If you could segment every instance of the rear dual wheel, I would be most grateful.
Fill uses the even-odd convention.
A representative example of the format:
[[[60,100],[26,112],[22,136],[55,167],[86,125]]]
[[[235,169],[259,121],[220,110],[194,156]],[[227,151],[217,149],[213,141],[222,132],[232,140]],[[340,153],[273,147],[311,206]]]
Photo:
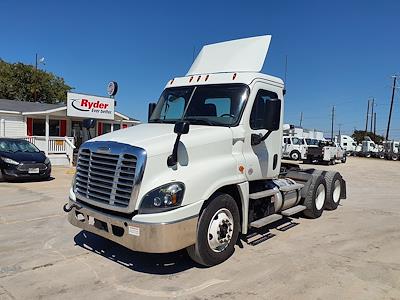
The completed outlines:
[[[312,178],[310,180],[308,190],[304,200],[303,205],[307,207],[304,211],[304,215],[310,218],[317,218],[321,216],[323,211],[326,198],[326,182],[324,176],[315,174],[312,174]]]
[[[335,210],[338,206],[340,203],[341,198],[342,194],[342,177],[339,172],[333,171],[326,171],[316,170],[312,173],[315,175],[320,175],[324,177],[326,184],[326,197],[325,201],[324,208],[328,210]]]

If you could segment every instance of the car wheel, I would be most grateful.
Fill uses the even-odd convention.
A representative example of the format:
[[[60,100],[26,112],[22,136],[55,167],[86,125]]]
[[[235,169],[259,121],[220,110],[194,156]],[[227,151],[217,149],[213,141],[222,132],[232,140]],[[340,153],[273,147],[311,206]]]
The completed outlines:
[[[212,266],[221,263],[229,258],[234,252],[234,247],[238,239],[240,223],[239,209],[234,199],[228,194],[218,193],[210,199],[208,204],[201,214],[198,222],[196,242],[195,244],[187,248],[187,251],[192,260],[204,266]]]

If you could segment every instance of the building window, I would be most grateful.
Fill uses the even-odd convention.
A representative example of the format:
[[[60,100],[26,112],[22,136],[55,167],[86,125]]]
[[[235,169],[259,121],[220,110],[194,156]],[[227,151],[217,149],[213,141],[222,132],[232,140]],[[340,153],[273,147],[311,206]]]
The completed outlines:
[[[36,136],[45,136],[45,120],[43,119],[33,119],[33,135]],[[59,120],[49,120],[49,136],[59,136],[60,132],[60,124]]]
[[[102,134],[105,134],[111,132],[111,124],[109,123],[103,123],[103,127]]]
[[[120,124],[114,124],[113,127],[113,131],[119,130],[121,128]]]

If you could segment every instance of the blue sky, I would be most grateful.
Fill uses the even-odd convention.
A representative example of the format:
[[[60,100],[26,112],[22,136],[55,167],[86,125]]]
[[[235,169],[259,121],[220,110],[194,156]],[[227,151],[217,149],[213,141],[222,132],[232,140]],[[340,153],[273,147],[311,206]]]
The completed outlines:
[[[226,40],[272,33],[272,41],[263,72],[284,78],[285,55],[288,56],[287,91],[285,114],[285,122],[298,124],[301,110],[304,114],[303,127],[330,131],[330,114],[332,105],[336,105],[335,132],[341,123],[342,132],[350,132],[355,128],[364,129],[367,99],[375,96],[378,133],[383,133],[386,127],[391,90],[391,76],[399,71],[400,40],[398,26],[399,1],[171,1],[65,1],[24,1],[2,0],[0,4],[1,16],[0,21],[0,58],[10,62],[34,63],[35,52],[45,57],[47,64],[40,67],[63,77],[78,92],[106,95],[106,83],[110,80],[118,81],[120,88],[117,98],[119,111],[142,120],[146,120],[148,103],[157,100],[167,80],[185,74],[192,62],[193,50],[199,51],[202,45]],[[400,138],[400,100],[397,92],[392,122],[392,137]]]

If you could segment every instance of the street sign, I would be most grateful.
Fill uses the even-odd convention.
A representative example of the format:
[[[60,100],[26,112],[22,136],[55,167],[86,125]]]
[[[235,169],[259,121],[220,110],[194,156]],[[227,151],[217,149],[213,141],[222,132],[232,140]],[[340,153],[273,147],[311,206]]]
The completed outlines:
[[[109,96],[115,96],[117,94],[118,90],[118,86],[117,82],[114,81],[110,81],[108,84],[107,88],[107,92]]]

